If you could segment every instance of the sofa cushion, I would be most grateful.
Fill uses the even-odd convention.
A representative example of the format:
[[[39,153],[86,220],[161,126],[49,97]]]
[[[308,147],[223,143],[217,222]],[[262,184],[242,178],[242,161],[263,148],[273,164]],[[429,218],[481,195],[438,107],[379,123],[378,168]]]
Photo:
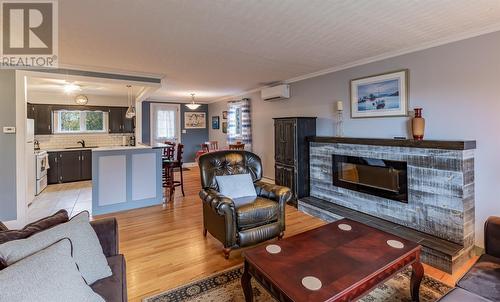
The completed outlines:
[[[449,292],[438,301],[441,302],[491,302],[491,301],[483,298],[473,293],[472,293],[460,288],[455,288]]]
[[[493,301],[500,301],[500,259],[484,253],[473,266],[461,279],[458,283],[458,286],[466,290]]]
[[[237,223],[239,230],[243,230],[256,227],[276,221],[278,219],[279,211],[279,204],[275,201],[264,198],[258,197],[242,197],[233,200],[235,204],[236,209]]]
[[[23,229],[19,230],[0,230],[0,244],[13,240],[23,239],[42,231],[57,225],[68,221],[68,215],[67,211],[63,209],[50,216],[43,218],[39,220],[26,225]]]
[[[218,185],[220,193],[225,196],[234,199],[244,197],[253,197],[257,196],[256,192],[251,175],[247,173],[248,174],[238,174],[232,175],[216,176],[217,185]]]
[[[127,300],[126,267],[125,269],[126,262],[124,256],[120,254],[121,255],[112,256],[107,258],[107,261],[113,273],[113,275],[109,277],[99,280],[93,284],[92,284],[91,288],[108,302],[126,302]]]
[[[73,256],[78,266],[82,276],[89,285],[100,279],[111,276],[112,272],[108,265],[97,236],[95,232],[89,223],[89,212],[82,212],[71,219],[69,222],[58,225],[24,239],[10,241],[0,245],[0,257],[9,265],[14,263],[45,248],[50,245],[64,238],[68,238],[72,241],[73,247]]]
[[[70,240],[65,238],[36,253],[21,260],[4,269],[0,273],[0,302],[9,302],[13,301],[20,302],[27,301],[25,302],[50,301],[54,302],[63,301],[71,301],[104,302],[104,300],[89,287],[82,278],[75,262],[71,255],[72,251],[72,246]]]

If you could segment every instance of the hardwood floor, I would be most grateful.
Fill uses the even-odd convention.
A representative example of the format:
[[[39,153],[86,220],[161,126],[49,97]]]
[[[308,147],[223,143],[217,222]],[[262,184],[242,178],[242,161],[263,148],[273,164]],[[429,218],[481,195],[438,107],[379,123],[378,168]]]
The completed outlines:
[[[102,217],[113,216],[117,218],[119,224],[120,242],[120,251],[125,255],[127,263],[127,277],[129,301],[139,301],[143,298],[232,267],[242,263],[241,250],[233,251],[229,260],[225,260],[222,254],[222,244],[210,235],[204,238],[202,232],[202,208],[198,194],[200,187],[199,172],[197,168],[192,168],[184,173],[186,197],[182,197],[180,189],[176,190],[175,201],[163,205],[109,215],[94,217],[97,219]],[[305,231],[323,225],[323,221],[300,212],[289,205],[286,210],[286,227],[285,238]],[[462,270],[453,276],[425,265],[425,273],[447,284],[452,285],[474,261],[470,261]]]

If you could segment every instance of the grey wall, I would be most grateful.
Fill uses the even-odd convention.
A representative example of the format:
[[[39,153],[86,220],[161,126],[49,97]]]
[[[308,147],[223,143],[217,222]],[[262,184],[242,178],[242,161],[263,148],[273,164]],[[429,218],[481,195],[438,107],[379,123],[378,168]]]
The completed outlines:
[[[209,127],[209,134],[210,140],[218,141],[219,148],[227,147],[227,134],[222,133],[222,122],[227,121],[222,118],[223,117],[222,112],[227,110],[227,102],[218,102],[209,105],[209,117],[210,123],[213,116],[219,116],[220,125],[220,129],[212,129],[211,124]]]
[[[489,215],[500,215],[500,188],[499,181],[500,161],[497,156],[500,152],[500,74],[500,32],[481,36],[356,67],[297,82],[291,84],[291,99],[277,102],[263,102],[258,92],[244,96],[252,99],[253,150],[263,158],[265,177],[274,178],[274,169],[273,117],[294,116],[317,116],[318,135],[331,136],[335,134],[335,101],[342,100],[345,108],[349,109],[349,80],[356,78],[405,68],[409,69],[409,95],[410,109],[421,105],[424,109],[423,114],[427,122],[426,139],[477,139],[476,162],[476,220],[475,224],[477,243],[482,246],[483,223]],[[388,118],[350,119],[350,113],[348,109],[344,113],[344,136],[390,138],[396,136],[408,135],[408,118]]]
[[[181,104],[180,108],[181,122],[181,141],[184,146],[184,162],[194,162],[195,160],[196,151],[200,150],[200,144],[201,144],[209,139],[208,127],[210,127],[211,121],[208,112],[208,105],[201,105],[197,110],[191,110],[184,106],[186,104]],[[184,129],[184,115],[186,111],[199,111],[207,113],[207,128],[204,129]],[[150,108],[151,103],[158,103],[151,101],[146,101],[142,103],[142,141],[146,144],[150,142],[150,133],[151,129],[150,124]],[[183,134],[183,129],[187,132]]]
[[[0,70],[0,77],[0,151],[0,221],[6,221],[15,220],[17,217],[16,182],[16,134],[4,134],[2,128],[6,126],[16,126],[16,115],[15,70]]]

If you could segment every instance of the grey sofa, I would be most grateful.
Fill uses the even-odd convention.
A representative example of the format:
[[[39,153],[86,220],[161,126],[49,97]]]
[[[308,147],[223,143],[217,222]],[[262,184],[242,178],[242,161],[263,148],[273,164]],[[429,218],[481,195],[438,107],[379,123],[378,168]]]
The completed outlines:
[[[113,275],[109,277],[99,280],[91,285],[92,290],[101,296],[106,302],[127,302],[126,265],[124,256],[119,253],[119,240],[118,225],[115,218],[107,218],[89,222],[90,223],[97,235],[105,256],[112,271]],[[4,230],[8,230],[7,227],[0,222],[0,231]]]
[[[440,302],[477,302],[500,301],[500,217],[489,217],[485,224],[484,231],[485,252],[465,275],[460,279],[455,288],[441,299]]]
[[[124,256],[119,253],[119,245],[118,226],[115,218],[107,218],[90,222],[98,237],[109,265],[113,273],[112,276],[100,280],[91,285],[91,288],[108,302],[127,302],[126,263]]]

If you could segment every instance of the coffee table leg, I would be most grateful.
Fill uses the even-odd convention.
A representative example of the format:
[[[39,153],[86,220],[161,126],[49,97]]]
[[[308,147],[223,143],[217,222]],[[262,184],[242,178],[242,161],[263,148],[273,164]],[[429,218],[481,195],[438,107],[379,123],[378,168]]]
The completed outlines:
[[[249,267],[248,269],[249,264],[245,261],[244,270],[244,272],[241,278],[241,284],[244,292],[245,300],[247,302],[253,302],[253,292],[251,284],[251,276],[249,272]]]
[[[419,300],[419,291],[421,282],[424,274],[424,270],[422,264],[417,259],[417,262],[413,263],[412,266],[412,273],[410,283],[410,290],[412,301],[414,301],[418,302]]]

